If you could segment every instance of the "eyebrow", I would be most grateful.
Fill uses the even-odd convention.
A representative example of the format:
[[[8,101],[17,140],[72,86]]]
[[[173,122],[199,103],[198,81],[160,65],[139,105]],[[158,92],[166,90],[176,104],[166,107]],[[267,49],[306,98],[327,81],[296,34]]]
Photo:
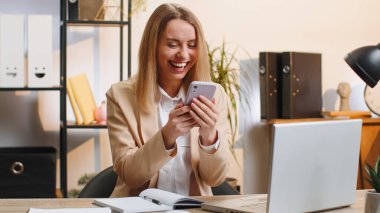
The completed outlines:
[[[167,38],[166,41],[170,41],[181,42],[180,40],[172,38]],[[194,42],[198,41],[195,39],[193,39],[188,41],[186,42]]]

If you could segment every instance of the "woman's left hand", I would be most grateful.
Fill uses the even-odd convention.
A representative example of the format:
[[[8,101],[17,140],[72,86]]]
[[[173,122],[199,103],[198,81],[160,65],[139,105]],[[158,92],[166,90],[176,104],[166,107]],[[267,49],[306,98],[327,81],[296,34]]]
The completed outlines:
[[[202,145],[208,146],[214,144],[217,140],[217,134],[216,125],[218,117],[218,113],[214,103],[215,103],[215,100],[211,101],[206,98],[207,97],[201,96],[193,99],[191,105],[190,105],[192,109],[190,112],[190,114],[194,119],[197,123],[200,128],[199,131],[200,136]]]

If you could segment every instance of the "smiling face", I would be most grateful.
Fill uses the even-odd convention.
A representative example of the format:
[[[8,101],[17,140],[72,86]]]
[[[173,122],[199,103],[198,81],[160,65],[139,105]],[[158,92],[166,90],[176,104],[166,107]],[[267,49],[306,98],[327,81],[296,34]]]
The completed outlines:
[[[167,23],[167,25],[165,29],[160,36],[157,52],[158,68],[158,81],[159,85],[165,89],[166,87],[179,86],[181,85],[182,80],[186,75],[192,66],[196,63],[198,56],[198,52],[196,39],[196,33],[194,27],[186,21],[179,19],[173,19]]]

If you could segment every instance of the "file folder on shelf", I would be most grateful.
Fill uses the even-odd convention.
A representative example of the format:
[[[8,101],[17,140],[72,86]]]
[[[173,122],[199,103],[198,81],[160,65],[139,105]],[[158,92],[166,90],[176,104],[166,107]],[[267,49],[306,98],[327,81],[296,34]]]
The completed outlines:
[[[283,105],[282,118],[306,118],[321,117],[322,103],[322,88],[321,54],[315,53],[285,52],[282,55],[282,97]]]
[[[0,87],[25,87],[24,62],[24,27],[24,19],[25,19],[23,15],[0,15]]]
[[[282,114],[282,102],[281,85],[282,81],[281,76],[281,53],[273,52],[259,52],[259,63],[260,85],[260,92],[261,114],[261,119],[270,119],[281,118]]]
[[[28,18],[28,58],[28,87],[52,87],[52,62],[53,58],[52,51],[52,15],[29,15]]]

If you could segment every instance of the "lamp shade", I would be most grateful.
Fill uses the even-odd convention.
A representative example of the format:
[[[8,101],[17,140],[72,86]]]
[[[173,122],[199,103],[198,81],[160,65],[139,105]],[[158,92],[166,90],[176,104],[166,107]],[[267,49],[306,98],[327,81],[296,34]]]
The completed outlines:
[[[346,55],[344,59],[347,63],[356,73],[366,84],[373,88],[377,83],[380,79],[380,43],[376,46],[367,46],[361,47],[352,51]]]

